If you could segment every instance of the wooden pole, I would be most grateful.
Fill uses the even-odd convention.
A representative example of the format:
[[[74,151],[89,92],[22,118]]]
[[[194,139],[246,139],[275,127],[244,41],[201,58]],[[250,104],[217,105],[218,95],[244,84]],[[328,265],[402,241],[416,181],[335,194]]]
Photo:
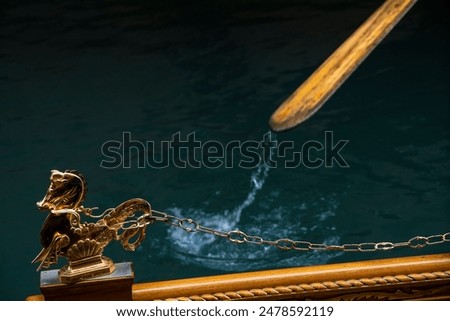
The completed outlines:
[[[418,0],[386,0],[383,5],[376,10],[320,67],[272,114],[269,123],[271,128],[275,131],[283,131],[294,127],[312,116],[342,84],[401,19],[415,3]]]

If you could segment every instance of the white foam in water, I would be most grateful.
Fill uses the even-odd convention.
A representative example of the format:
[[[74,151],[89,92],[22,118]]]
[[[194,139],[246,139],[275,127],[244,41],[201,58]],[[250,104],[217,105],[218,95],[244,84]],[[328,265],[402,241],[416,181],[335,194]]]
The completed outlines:
[[[251,173],[250,182],[251,188],[243,202],[233,209],[218,213],[209,213],[202,209],[196,209],[192,208],[184,209],[178,207],[168,208],[167,212],[180,217],[193,219],[204,226],[226,232],[237,229],[242,230],[248,234],[261,236],[265,239],[275,240],[281,238],[291,238],[297,240],[307,238],[308,233],[316,229],[323,229],[329,236],[321,242],[328,244],[339,244],[339,237],[335,235],[335,228],[328,226],[326,221],[335,215],[335,210],[338,204],[333,197],[322,197],[313,203],[314,211],[318,210],[314,217],[315,225],[308,227],[302,226],[302,215],[309,215],[307,209],[308,205],[303,203],[293,207],[281,205],[273,208],[273,204],[278,204],[279,192],[274,191],[270,194],[272,206],[258,204],[260,211],[252,222],[257,223],[246,229],[240,224],[243,211],[255,202],[256,197],[266,181],[270,169],[266,164],[262,164]],[[168,238],[167,243],[170,247],[170,253],[185,264],[193,264],[202,267],[225,271],[233,271],[272,268],[284,266],[294,266],[326,263],[331,258],[341,254],[337,252],[312,252],[283,251],[267,245],[263,246],[254,244],[234,244],[222,238],[200,232],[196,233],[188,233],[182,229],[172,228],[168,230]],[[292,217],[294,211],[298,217],[294,222],[286,223],[288,217]]]
[[[224,231],[230,231],[239,228],[238,224],[240,221],[243,210],[252,204],[255,200],[257,193],[263,186],[269,171],[269,167],[265,164],[259,166],[252,174],[250,180],[252,187],[245,200],[232,211],[227,210],[222,213],[211,214],[198,209],[190,209],[184,210],[180,208],[176,207],[168,209],[168,212],[180,217],[208,217],[208,223],[200,222],[199,223],[208,227]],[[212,235],[201,233],[187,233],[183,230],[179,229],[174,229],[169,232],[171,241],[175,242],[176,246],[182,249],[186,249],[190,254],[199,255],[203,252],[204,247],[212,243],[217,240],[217,237]]]

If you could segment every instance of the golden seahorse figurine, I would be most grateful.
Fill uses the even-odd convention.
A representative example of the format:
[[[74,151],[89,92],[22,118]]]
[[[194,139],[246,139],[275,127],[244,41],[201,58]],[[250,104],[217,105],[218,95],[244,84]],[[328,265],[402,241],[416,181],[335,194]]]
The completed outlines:
[[[37,205],[40,210],[49,211],[40,232],[40,241],[43,249],[31,263],[40,262],[38,269],[47,268],[51,265],[57,263],[59,256],[67,257],[69,264],[60,270],[60,278],[62,282],[72,283],[85,278],[113,272],[115,268],[112,261],[102,255],[105,247],[113,240],[118,240],[126,250],[134,250],[144,240],[146,227],[151,221],[151,205],[143,199],[137,198],[126,201],[114,208],[106,210],[103,214],[96,216],[92,214],[93,208],[86,208],[82,205],[87,192],[87,184],[83,175],[73,170],[67,170],[63,172],[56,170],[51,170],[50,185],[45,196]],[[96,223],[81,222],[82,215],[99,219]],[[143,213],[138,220],[127,221],[127,219],[135,216],[139,212]],[[127,223],[127,227],[123,226]]]

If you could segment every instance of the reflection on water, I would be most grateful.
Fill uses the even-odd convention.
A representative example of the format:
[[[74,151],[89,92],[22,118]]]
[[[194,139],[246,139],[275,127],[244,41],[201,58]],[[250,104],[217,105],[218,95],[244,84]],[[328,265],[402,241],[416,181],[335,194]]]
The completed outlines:
[[[183,137],[194,131],[200,141],[216,140],[224,144],[231,141],[259,140],[268,130],[267,121],[273,110],[379,5],[370,1],[216,1],[129,2],[117,0],[91,3],[75,1],[25,4],[18,2],[6,2],[0,24],[0,145],[1,149],[3,225],[0,273],[2,277],[1,299],[19,299],[38,292],[38,276],[30,262],[39,250],[38,236],[45,214],[38,212],[34,204],[45,193],[50,169],[77,169],[85,175],[90,186],[85,206],[106,209],[132,197],[142,197],[149,200],[154,208],[194,219],[203,225],[224,230],[238,229],[268,239],[288,238],[319,243],[343,243],[406,240],[415,235],[429,235],[449,231],[450,149],[448,14],[447,1],[420,1],[318,114],[295,130],[277,135],[278,142],[294,141],[297,147],[309,140],[323,141],[324,131],[333,131],[335,138],[350,140],[342,153],[350,168],[289,169],[280,167],[198,169],[169,167],[164,169],[138,168],[106,170],[100,167],[102,143],[121,139],[124,131],[130,132],[135,140],[161,142],[179,131]],[[275,248],[250,244],[237,245],[208,235],[188,234],[169,226],[155,224],[149,227],[147,241],[134,253],[124,253],[118,245],[106,253],[116,261],[134,261],[137,282],[232,272],[447,251],[449,246],[436,246],[419,252],[407,249],[386,253],[339,253],[279,251]],[[10,278],[13,270],[21,278]]]

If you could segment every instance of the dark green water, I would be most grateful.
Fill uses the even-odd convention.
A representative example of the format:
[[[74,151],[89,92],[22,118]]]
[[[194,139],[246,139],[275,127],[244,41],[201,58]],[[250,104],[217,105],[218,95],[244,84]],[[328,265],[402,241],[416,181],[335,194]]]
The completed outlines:
[[[150,200],[154,208],[197,220],[204,225],[226,230],[235,228],[271,239],[286,237],[316,242],[341,243],[407,240],[413,236],[443,233],[450,231],[450,210],[449,8],[445,1],[421,1],[414,8],[322,109],[312,118],[294,130],[276,135],[277,142],[294,141],[297,147],[310,140],[324,141],[325,131],[333,131],[335,139],[349,141],[341,153],[350,168],[266,168],[177,168],[173,166],[163,169],[137,168],[134,156],[131,168],[103,169],[101,145],[110,140],[121,140],[123,132],[130,132],[134,140],[161,142],[179,131],[184,138],[194,130],[199,141],[215,140],[221,142],[259,140],[268,132],[268,118],[273,111],[382,1],[267,1],[169,2],[149,3],[145,1],[98,1],[95,5],[81,1],[38,3],[11,2],[3,5],[0,24],[0,123],[2,219],[0,266],[1,281],[0,300],[18,300],[39,292],[39,275],[30,262],[39,251],[38,234],[45,215],[37,210],[35,204],[46,192],[50,169],[77,169],[87,177],[89,190],[85,205],[106,209],[134,196]],[[188,234],[168,226],[159,225],[149,227],[147,239],[135,253],[125,253],[116,243],[106,252],[115,261],[134,261],[137,282],[216,274],[449,251],[448,243],[419,250],[407,249],[378,253],[362,253],[287,252],[255,245],[239,245],[197,234]]]

